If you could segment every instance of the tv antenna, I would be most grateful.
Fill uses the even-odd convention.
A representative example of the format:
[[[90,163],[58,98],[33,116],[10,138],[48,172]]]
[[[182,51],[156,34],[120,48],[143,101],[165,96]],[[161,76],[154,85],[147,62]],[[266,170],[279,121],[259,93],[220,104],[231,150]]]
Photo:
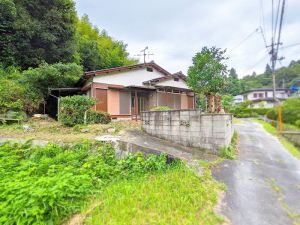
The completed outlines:
[[[144,47],[146,48],[142,50],[141,53],[143,52],[143,54],[140,54],[134,55],[139,57],[142,56],[144,57],[144,63],[146,63],[145,59],[146,57],[146,55],[148,55],[148,59],[150,55],[154,55],[153,52],[151,54],[148,50],[148,53],[146,53],[147,48],[148,49],[148,45],[147,47]]]

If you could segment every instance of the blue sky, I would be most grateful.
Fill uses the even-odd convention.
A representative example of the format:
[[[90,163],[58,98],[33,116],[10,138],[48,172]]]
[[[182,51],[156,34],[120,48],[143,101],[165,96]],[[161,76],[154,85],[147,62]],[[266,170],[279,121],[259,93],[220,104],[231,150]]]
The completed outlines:
[[[271,44],[272,28],[271,24],[272,12],[271,0],[213,0],[209,1],[199,0],[178,0],[174,1],[160,0],[145,1],[141,0],[112,0],[108,1],[100,0],[75,0],[79,17],[87,13],[91,22],[101,30],[105,29],[109,35],[118,40],[122,40],[128,45],[127,49],[131,57],[137,54],[148,45],[149,51],[155,55],[148,57],[146,61],[153,60],[171,73],[182,71],[185,75],[192,64],[192,57],[204,46],[216,46],[222,49],[226,48],[230,58],[227,62],[229,68],[235,68],[240,78],[255,71],[258,75],[264,71],[266,65],[270,61],[261,32],[254,32],[261,26],[263,30],[267,44]],[[281,42],[279,56],[286,57],[276,67],[287,66],[291,60],[300,60],[300,45],[281,49],[283,47],[300,43],[300,0],[287,0],[286,4],[283,25],[281,35]],[[274,0],[274,17],[276,17],[278,0]],[[246,40],[236,48],[245,38]],[[140,57],[140,62],[144,61]],[[251,34],[253,35],[246,39]]]

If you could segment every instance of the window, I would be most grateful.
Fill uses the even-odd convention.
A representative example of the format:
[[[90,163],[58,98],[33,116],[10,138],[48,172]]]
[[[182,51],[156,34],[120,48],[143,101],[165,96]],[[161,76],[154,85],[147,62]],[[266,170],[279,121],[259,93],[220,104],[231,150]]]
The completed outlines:
[[[175,81],[179,82],[179,78],[176,78],[175,76],[174,81]]]
[[[263,93],[259,93],[259,98],[262,98],[263,97]]]
[[[254,93],[253,96],[253,98],[257,98],[257,93]]]
[[[163,88],[158,88],[158,91],[161,92],[165,92],[165,89]]]
[[[246,94],[245,96],[244,94],[243,99],[244,97],[244,101],[248,99]]]
[[[149,72],[153,72],[153,68],[148,68],[147,66],[147,71]]]

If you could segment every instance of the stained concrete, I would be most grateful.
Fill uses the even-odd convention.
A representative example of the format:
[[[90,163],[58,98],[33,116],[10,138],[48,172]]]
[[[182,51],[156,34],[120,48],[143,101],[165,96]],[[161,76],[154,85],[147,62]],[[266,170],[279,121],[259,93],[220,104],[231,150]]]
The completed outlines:
[[[260,124],[247,119],[239,119],[244,123],[240,124],[235,124],[235,128],[240,135],[238,160],[224,160],[217,168],[212,170],[212,174],[218,180],[224,181],[228,188],[224,203],[228,206],[223,206],[220,212],[235,224],[241,224],[245,225],[250,224],[294,224],[292,220],[288,217],[287,211],[278,199],[282,199],[294,213],[300,214],[300,185],[300,161],[287,151],[276,137],[266,132]],[[282,188],[282,192],[278,193],[272,189],[267,180],[274,178],[276,187]],[[297,221],[300,222],[299,216]]]
[[[166,152],[169,161],[175,158],[188,162],[192,165],[197,166],[200,171],[201,169],[195,160],[204,160],[212,162],[220,158],[219,157],[211,154],[207,154],[200,150],[189,147],[185,147],[179,144],[177,144],[149,135],[146,133],[139,130],[125,130],[120,132],[121,140],[120,149],[131,153],[140,152],[144,153],[146,155],[152,154],[159,155],[163,152]]]

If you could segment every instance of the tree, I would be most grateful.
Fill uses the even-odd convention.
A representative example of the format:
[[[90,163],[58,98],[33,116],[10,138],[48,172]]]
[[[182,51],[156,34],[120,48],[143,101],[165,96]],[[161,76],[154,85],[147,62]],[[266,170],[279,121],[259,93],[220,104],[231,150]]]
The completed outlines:
[[[129,58],[129,55],[126,50],[127,47],[128,46],[121,41],[117,41],[110,37],[105,30],[100,32],[97,26],[94,26],[90,21],[86,13],[78,22],[77,28],[78,48],[78,55],[80,59],[80,63],[83,67],[85,71],[97,70],[136,64],[137,60]]]
[[[1,12],[0,30],[6,35],[1,35],[0,42],[4,44],[4,49],[1,49],[1,56],[4,57],[7,65],[15,63],[25,69],[29,67],[36,67],[43,61],[51,64],[59,62],[69,62],[76,51],[76,43],[75,39],[77,16],[75,9],[75,3],[71,0],[20,0],[16,1],[6,0],[1,0],[0,6]],[[3,9],[5,13],[2,13]]]
[[[223,55],[227,50],[221,51],[220,48],[213,47],[211,48],[203,47],[202,50],[195,55],[192,60],[193,62],[193,66],[189,67],[187,81],[188,86],[195,92],[204,94],[209,100],[209,112],[212,113],[214,112],[214,95],[219,92],[220,88],[225,85],[226,76],[227,72],[227,66],[221,62],[226,59]]]
[[[256,77],[257,75],[255,71],[253,71],[252,76]]]
[[[267,64],[265,70],[264,74],[265,74],[266,77],[271,77],[272,73],[272,70],[270,66],[268,65],[270,64]]]
[[[227,109],[229,109],[234,106],[234,97],[230,95],[223,95],[221,101],[221,106]]]
[[[31,95],[30,99],[46,97],[48,93],[49,88],[59,88],[72,87],[79,78],[83,72],[82,67],[75,64],[65,64],[59,63],[51,65],[46,63],[42,63],[39,67],[34,69],[30,69],[26,71],[23,71],[22,76],[19,80],[20,84],[21,84],[28,89],[27,95]]]

